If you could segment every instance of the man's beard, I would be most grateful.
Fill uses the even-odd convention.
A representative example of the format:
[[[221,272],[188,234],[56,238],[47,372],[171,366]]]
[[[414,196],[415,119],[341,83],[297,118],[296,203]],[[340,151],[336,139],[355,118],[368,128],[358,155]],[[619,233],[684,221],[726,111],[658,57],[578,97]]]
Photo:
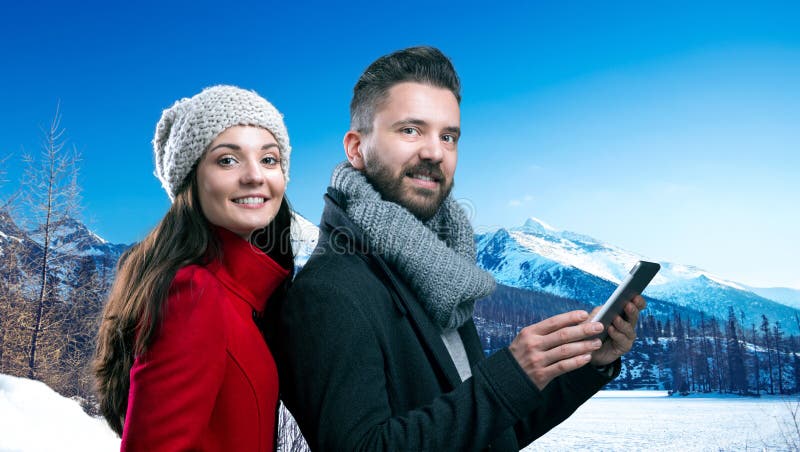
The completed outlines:
[[[421,221],[426,221],[433,217],[452,190],[453,183],[446,181],[439,165],[423,161],[413,166],[403,168],[398,178],[393,175],[391,169],[384,165],[382,161],[376,159],[365,166],[365,176],[373,186],[381,195],[384,200],[396,203],[405,208]],[[403,183],[406,174],[419,172],[430,173],[439,181],[441,189],[438,193],[421,187],[404,187]]]

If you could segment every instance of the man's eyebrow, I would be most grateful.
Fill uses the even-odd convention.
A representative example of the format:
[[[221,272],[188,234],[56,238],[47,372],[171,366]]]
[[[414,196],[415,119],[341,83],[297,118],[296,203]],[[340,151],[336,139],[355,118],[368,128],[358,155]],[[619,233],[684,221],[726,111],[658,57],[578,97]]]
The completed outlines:
[[[393,123],[390,127],[395,128],[404,125],[410,125],[425,126],[429,124],[425,121],[420,119],[412,118],[404,118]],[[444,132],[449,133],[460,135],[461,131],[460,127],[454,126],[449,126],[442,129]]]
[[[461,131],[460,127],[450,126],[451,127],[446,127],[442,130],[445,132],[454,134],[460,136],[461,132]]]
[[[427,125],[427,122],[423,120],[414,118],[405,118],[394,122],[391,126],[392,128],[397,127],[403,125],[415,125],[422,126]]]

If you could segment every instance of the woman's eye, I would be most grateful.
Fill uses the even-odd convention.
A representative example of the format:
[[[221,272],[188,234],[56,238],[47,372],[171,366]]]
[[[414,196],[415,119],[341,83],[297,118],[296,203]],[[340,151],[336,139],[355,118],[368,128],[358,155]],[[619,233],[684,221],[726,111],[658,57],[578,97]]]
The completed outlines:
[[[236,163],[236,161],[233,157],[229,156],[220,157],[217,161],[218,164],[222,166],[231,166]]]
[[[262,159],[262,163],[266,165],[271,166],[279,164],[279,161],[276,157],[272,156],[267,156]]]

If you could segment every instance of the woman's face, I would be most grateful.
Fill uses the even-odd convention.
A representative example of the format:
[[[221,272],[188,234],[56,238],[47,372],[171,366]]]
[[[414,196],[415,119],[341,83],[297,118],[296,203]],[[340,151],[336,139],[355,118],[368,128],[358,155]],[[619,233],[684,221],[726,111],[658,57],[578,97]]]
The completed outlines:
[[[233,126],[223,131],[210,145],[198,164],[197,173],[197,182],[201,209],[210,223],[228,229],[247,240],[252,232],[267,225],[275,218],[282,201],[286,184],[280,163],[280,152],[277,142],[272,134],[265,129],[253,126]]]

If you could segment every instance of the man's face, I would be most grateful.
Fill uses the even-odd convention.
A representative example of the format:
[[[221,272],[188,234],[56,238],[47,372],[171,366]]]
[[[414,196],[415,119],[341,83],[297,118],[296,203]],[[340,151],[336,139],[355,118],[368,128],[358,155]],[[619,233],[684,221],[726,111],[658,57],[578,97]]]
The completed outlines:
[[[361,151],[363,155],[365,175],[386,200],[399,204],[423,221],[432,217],[451,190],[457,161],[457,145],[460,135],[460,109],[456,98],[449,90],[413,82],[405,82],[393,86],[388,93],[388,97],[375,115],[373,121],[373,130],[362,138]]]

